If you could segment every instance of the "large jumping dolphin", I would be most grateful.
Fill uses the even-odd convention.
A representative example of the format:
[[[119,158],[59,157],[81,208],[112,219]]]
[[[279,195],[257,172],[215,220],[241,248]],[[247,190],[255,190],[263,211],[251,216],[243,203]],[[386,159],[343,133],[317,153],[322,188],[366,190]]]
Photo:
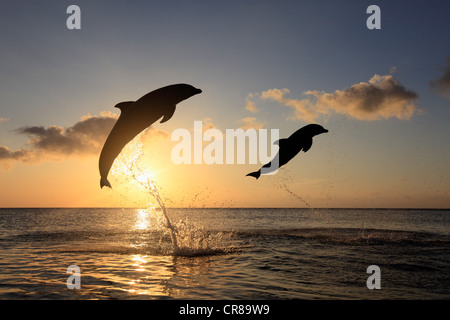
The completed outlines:
[[[161,123],[168,121],[173,115],[178,103],[202,92],[201,90],[187,84],[174,84],[153,91],[145,95],[136,101],[128,101],[119,103],[115,107],[120,109],[121,113],[117,121],[111,131],[102,149],[99,160],[99,168],[101,177],[100,184],[102,189],[104,185],[111,188],[111,185],[107,179],[108,174],[115,159],[119,154],[125,145],[141,132],[162,117]]]
[[[313,142],[312,138],[316,135],[329,132],[321,126],[316,124],[309,124],[296,131],[288,138],[281,139],[276,141],[275,144],[278,144],[279,148],[278,152],[272,161],[266,164],[260,169],[258,171],[247,174],[246,176],[251,176],[257,179],[259,178],[261,174],[266,174],[277,170],[282,166],[287,163],[301,151],[307,152],[311,147]]]

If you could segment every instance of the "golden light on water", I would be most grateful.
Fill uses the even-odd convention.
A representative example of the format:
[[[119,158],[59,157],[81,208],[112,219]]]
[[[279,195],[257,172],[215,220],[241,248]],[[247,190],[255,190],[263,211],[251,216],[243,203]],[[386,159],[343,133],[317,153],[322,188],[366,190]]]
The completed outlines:
[[[156,256],[135,254],[130,256],[132,265],[135,269],[131,279],[128,280],[124,285],[123,290],[130,292],[128,293],[143,295],[161,296],[167,294],[167,289],[166,285],[167,281],[173,277],[173,270],[168,267],[172,258],[167,256]]]
[[[133,255],[132,258],[133,261],[137,263],[133,264],[135,266],[136,266],[143,263],[147,263],[147,260],[141,255]]]
[[[147,262],[146,256],[143,256],[138,254],[136,255],[132,255],[132,263],[133,261],[132,267],[136,267],[135,271],[140,272],[145,272],[146,270],[145,265],[148,261]],[[132,286],[137,286],[136,287],[140,286],[141,279],[135,279],[128,283]],[[141,291],[143,290],[141,290],[136,293],[141,294],[147,294],[147,290]],[[136,292],[136,289],[132,288],[134,289],[129,289],[129,292]]]
[[[140,209],[138,210],[137,211],[137,218],[134,228],[138,230],[145,230],[149,228],[151,226],[150,221],[150,213],[145,209]]]

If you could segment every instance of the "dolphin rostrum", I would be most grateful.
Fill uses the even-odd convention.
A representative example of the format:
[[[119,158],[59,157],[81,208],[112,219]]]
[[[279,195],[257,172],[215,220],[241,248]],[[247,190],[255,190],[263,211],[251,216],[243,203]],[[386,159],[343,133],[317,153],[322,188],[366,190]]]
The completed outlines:
[[[107,179],[108,174],[115,159],[120,153],[124,146],[129,142],[137,135],[148,127],[162,117],[161,123],[168,121],[173,115],[178,103],[202,92],[201,90],[187,84],[174,84],[153,91],[145,95],[136,101],[129,101],[118,103],[115,107],[120,109],[121,113],[117,121],[111,131],[102,149],[99,160],[99,168],[101,177],[100,184],[102,189],[104,185],[111,188],[111,185]]]
[[[275,144],[278,144],[279,148],[278,152],[272,161],[266,164],[259,170],[248,174],[245,176],[251,176],[257,179],[259,178],[261,174],[266,174],[277,170],[282,166],[287,163],[301,151],[307,152],[311,148],[313,141],[313,136],[328,132],[328,131],[321,126],[316,124],[309,124],[296,131],[288,138],[281,139],[276,141]]]

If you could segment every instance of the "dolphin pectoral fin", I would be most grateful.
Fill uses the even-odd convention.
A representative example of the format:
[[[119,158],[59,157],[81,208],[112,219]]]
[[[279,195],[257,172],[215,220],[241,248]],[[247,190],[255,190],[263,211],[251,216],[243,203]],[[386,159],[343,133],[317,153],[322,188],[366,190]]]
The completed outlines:
[[[134,102],[135,101],[124,101],[126,102],[122,102],[115,105],[115,107],[120,109],[122,114],[123,113],[126,112],[131,106]]]
[[[163,123],[169,120],[173,115],[176,109],[176,108],[175,104],[174,106],[168,109],[166,113],[165,112],[163,119],[159,122],[162,123]]]
[[[302,149],[305,153],[306,152],[311,148],[312,144],[313,143],[312,138],[308,141],[304,143],[306,144],[304,144]]]
[[[100,181],[100,185],[102,189],[105,185],[106,186],[112,189],[112,187],[108,180],[107,179],[102,177]]]

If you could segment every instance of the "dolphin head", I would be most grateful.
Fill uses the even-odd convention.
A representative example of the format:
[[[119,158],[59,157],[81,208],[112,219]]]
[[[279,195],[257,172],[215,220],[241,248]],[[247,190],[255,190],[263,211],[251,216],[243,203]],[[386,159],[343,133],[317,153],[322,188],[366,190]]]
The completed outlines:
[[[178,103],[187,99],[195,95],[202,93],[202,90],[194,87],[188,84],[177,84],[169,86],[166,88],[171,92],[169,93],[175,104],[179,104]]]
[[[315,124],[311,124],[304,127],[304,129],[306,129],[311,136],[319,135],[320,134],[329,132],[328,130],[324,128],[320,125]]]

